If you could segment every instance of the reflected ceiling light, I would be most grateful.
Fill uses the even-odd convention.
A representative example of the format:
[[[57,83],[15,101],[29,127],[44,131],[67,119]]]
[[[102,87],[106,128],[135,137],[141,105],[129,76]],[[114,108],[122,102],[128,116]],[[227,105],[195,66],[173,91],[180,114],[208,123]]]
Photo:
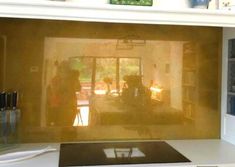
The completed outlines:
[[[146,44],[146,40],[141,39],[139,36],[135,35],[129,35],[127,36],[126,36],[123,38],[117,40],[116,49],[119,50],[124,50],[133,49],[134,46],[145,46]]]

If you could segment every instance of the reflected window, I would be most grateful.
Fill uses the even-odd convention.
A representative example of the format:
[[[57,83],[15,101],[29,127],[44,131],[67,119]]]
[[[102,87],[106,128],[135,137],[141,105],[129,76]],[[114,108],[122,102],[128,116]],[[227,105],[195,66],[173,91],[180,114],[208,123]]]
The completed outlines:
[[[18,105],[22,112],[21,130],[22,142],[55,142],[105,140],[127,140],[176,139],[220,138],[220,116],[219,112],[221,61],[220,53],[222,29],[214,27],[166,26],[152,25],[118,24],[82,22],[1,18],[0,23],[0,91],[12,91],[16,90],[19,94],[19,100]],[[125,148],[120,148],[115,151],[125,155]]]
[[[116,88],[116,76],[117,72],[116,67],[116,61],[118,61],[114,58],[96,58],[95,75],[96,73],[95,80],[95,94],[100,95],[110,94],[117,91]]]

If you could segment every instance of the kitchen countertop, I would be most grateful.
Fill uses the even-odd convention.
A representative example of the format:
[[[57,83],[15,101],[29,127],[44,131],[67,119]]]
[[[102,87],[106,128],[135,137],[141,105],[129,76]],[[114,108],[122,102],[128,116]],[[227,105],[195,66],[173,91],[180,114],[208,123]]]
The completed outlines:
[[[226,165],[233,164],[235,165],[235,146],[229,143],[222,140],[165,140],[169,144],[182,154],[193,162],[187,163],[182,163],[160,164],[149,164],[144,166],[169,166],[173,167],[180,166],[185,166],[189,167],[195,165],[217,165],[222,164]],[[0,167],[54,167],[58,167],[59,161],[59,146],[61,145],[54,143],[44,143],[42,144],[38,143],[36,144],[25,144],[15,145],[9,146],[10,150],[6,151],[9,152],[22,151],[33,149],[32,150],[45,148],[48,146],[58,149],[58,151],[43,154],[33,158],[23,161],[11,163],[3,164],[0,163]],[[133,166],[143,166],[143,164],[137,165],[130,165]],[[2,155],[5,151],[0,153]],[[112,165],[115,166],[121,166],[119,165]],[[130,166],[128,165],[121,165],[124,166]]]

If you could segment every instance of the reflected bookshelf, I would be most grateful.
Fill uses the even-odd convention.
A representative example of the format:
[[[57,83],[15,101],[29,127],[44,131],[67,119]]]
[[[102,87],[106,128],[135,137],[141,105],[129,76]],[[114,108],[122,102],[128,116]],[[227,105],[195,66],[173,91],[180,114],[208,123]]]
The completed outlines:
[[[186,120],[193,121],[195,120],[196,103],[197,95],[197,61],[196,44],[192,42],[187,42],[183,44],[183,62],[182,81],[183,100],[183,105],[184,117]]]

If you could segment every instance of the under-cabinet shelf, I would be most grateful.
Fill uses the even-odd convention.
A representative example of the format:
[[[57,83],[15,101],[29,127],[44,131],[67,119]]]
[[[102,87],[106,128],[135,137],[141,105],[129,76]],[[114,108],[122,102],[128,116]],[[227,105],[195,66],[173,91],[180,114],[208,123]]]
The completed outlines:
[[[103,4],[99,5],[95,4],[86,4],[70,2],[48,1],[36,0],[32,1],[24,0],[2,0],[0,3],[0,17],[17,18],[30,18],[41,19],[64,20],[89,21],[98,22],[134,23],[149,24],[181,25],[189,25],[210,26],[231,27],[235,27],[235,12],[222,10],[217,10],[195,9],[190,8],[186,9],[179,9],[175,10],[171,9],[162,9],[155,6],[141,6],[119,5]]]

